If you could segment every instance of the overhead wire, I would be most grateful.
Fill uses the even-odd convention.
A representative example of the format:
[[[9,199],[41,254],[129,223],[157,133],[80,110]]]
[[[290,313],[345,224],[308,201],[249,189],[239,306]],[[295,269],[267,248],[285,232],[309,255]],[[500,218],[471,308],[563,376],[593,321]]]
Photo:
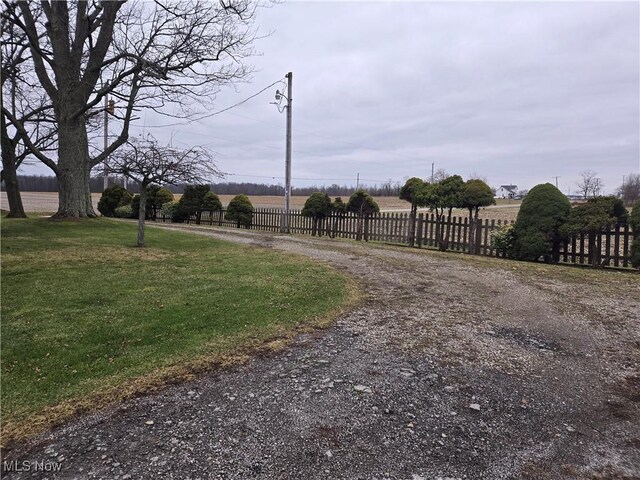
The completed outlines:
[[[212,117],[228,111],[241,105],[245,103],[263,93],[263,92],[276,85],[283,82],[283,79],[281,78],[252,95],[248,97],[243,100],[221,110],[217,111],[195,118],[189,119],[184,122],[179,122],[160,125],[142,125],[132,124],[135,126],[146,128],[161,128],[173,126],[185,126],[197,121]]]

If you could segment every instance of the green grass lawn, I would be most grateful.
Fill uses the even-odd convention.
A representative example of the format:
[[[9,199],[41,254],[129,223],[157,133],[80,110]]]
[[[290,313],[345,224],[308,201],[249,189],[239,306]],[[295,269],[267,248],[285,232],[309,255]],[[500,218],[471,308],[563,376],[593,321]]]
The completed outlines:
[[[286,338],[302,326],[324,325],[353,296],[354,288],[350,281],[330,268],[290,254],[227,243],[200,236],[148,228],[146,249],[134,248],[136,226],[102,219],[72,222],[2,219],[2,317],[1,334],[3,440],[26,437],[78,411],[101,406],[218,363],[226,363],[274,338]]]

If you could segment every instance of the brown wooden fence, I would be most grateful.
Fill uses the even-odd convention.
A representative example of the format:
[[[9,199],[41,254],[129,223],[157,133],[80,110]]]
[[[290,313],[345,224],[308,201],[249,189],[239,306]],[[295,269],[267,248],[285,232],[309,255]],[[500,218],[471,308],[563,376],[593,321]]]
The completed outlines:
[[[408,212],[398,213],[381,213],[365,219],[360,223],[358,218],[353,214],[332,215],[314,224],[313,219],[302,215],[300,210],[292,210],[290,214],[290,232],[296,234],[312,234],[342,238],[358,239],[358,228],[363,240],[408,245],[411,217]],[[440,230],[448,239],[448,250],[498,257],[504,256],[503,252],[497,251],[492,244],[492,232],[506,225],[512,225],[514,221],[480,219],[475,230],[475,252],[472,252],[469,240],[470,226],[468,217],[452,217],[451,222],[438,222],[436,215],[419,213],[416,219],[415,244],[417,248],[430,247],[437,248]],[[633,234],[628,225],[619,225],[595,235],[580,234],[571,237],[560,248],[560,261],[566,263],[603,266],[630,267],[629,255]],[[283,220],[283,211],[279,209],[255,209],[250,229],[275,232],[280,232]],[[208,211],[201,212],[200,224],[230,227],[237,227],[236,222],[223,219],[225,210],[212,212]],[[157,221],[166,222],[171,220],[158,215]],[[195,223],[197,219],[193,215],[187,223]]]

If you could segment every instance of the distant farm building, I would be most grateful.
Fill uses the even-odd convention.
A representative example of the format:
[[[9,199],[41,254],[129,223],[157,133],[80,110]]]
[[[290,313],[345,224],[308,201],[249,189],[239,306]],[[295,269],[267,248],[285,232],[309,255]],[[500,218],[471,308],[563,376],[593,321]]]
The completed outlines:
[[[517,195],[517,185],[502,185],[496,192],[496,197],[499,198],[507,198],[512,199],[516,197]]]

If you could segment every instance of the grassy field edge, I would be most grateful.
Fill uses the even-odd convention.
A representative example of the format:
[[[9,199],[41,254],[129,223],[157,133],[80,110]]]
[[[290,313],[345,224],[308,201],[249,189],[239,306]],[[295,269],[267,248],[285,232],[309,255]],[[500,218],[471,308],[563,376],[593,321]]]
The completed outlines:
[[[0,428],[0,447],[10,449],[18,444],[28,441],[53,428],[63,425],[79,415],[111,408],[128,399],[160,391],[167,386],[195,379],[197,375],[242,364],[260,355],[268,355],[284,350],[297,335],[318,331],[330,327],[340,315],[361,303],[363,299],[363,291],[359,281],[325,262],[313,261],[303,255],[286,255],[321,265],[325,268],[334,272],[344,280],[345,294],[343,301],[324,314],[305,319],[293,325],[275,325],[267,335],[261,335],[250,331],[232,339],[218,338],[209,343],[215,350],[224,351],[200,355],[165,366],[126,380],[116,386],[96,390],[88,395],[60,402],[32,415],[28,419],[8,420],[3,416]],[[194,232],[182,232],[185,234],[197,236]]]

